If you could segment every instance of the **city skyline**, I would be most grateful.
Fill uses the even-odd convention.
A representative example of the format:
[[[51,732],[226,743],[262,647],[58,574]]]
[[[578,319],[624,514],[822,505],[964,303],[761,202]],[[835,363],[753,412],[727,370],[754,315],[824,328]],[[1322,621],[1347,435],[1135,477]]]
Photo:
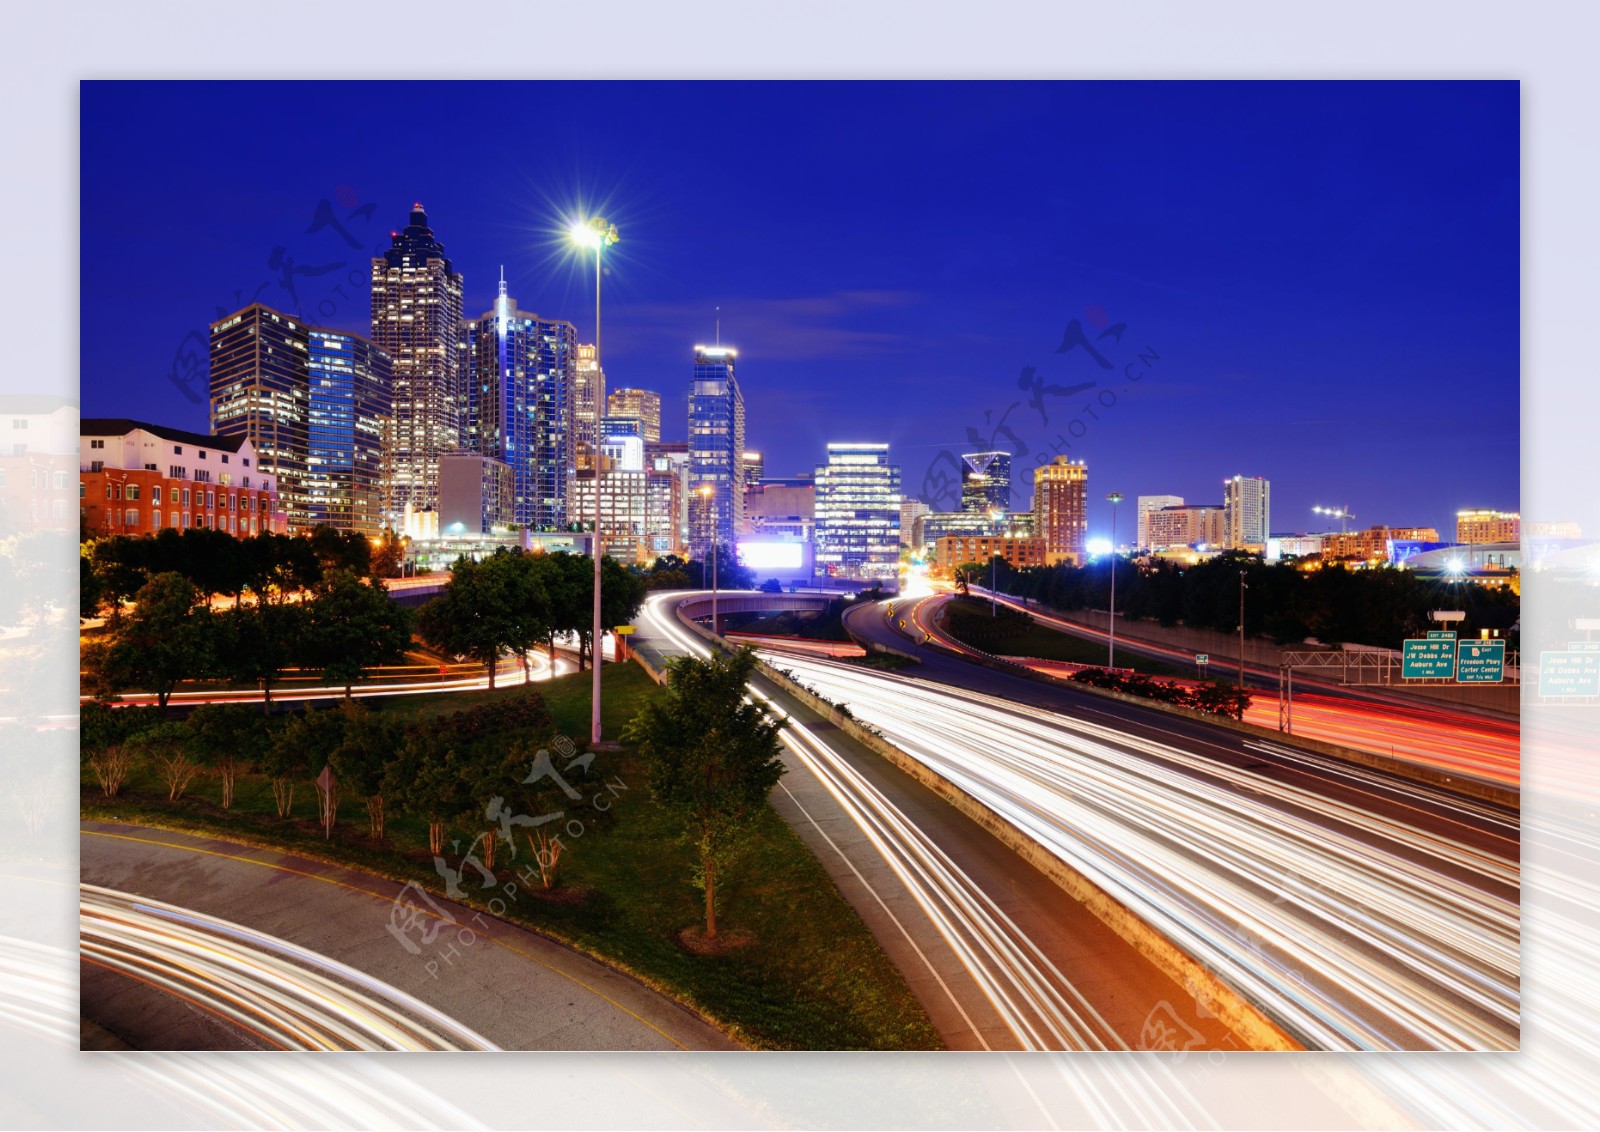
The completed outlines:
[[[1349,505],[1363,522],[1450,527],[1459,508],[1517,509],[1517,133],[1515,84],[1397,84],[1256,86],[945,85],[923,87],[930,109],[914,112],[907,95],[854,86],[748,88],[734,124],[760,109],[783,116],[852,98],[862,119],[985,121],[988,144],[1013,143],[1018,188],[959,177],[893,202],[897,231],[878,246],[850,230],[863,222],[833,189],[785,213],[798,189],[779,184],[735,207],[755,176],[786,160],[771,143],[728,140],[739,170],[714,192],[669,191],[645,170],[674,171],[687,155],[634,137],[644,122],[731,97],[704,87],[537,87],[554,110],[590,96],[616,108],[615,124],[588,140],[560,135],[553,174],[525,170],[514,191],[442,165],[379,174],[375,139],[355,141],[333,167],[269,174],[241,205],[174,191],[189,157],[170,134],[263,100],[338,98],[319,83],[286,92],[230,83],[228,107],[209,108],[163,84],[85,85],[84,298],[160,229],[165,252],[141,294],[120,298],[103,333],[83,332],[84,401],[96,412],[203,428],[204,412],[182,389],[184,334],[254,298],[334,329],[370,333],[365,295],[335,281],[362,265],[419,201],[463,280],[467,311],[490,308],[501,262],[523,309],[571,322],[588,338],[584,274],[555,238],[561,217],[599,199],[627,233],[607,272],[607,384],[661,392],[664,438],[682,438],[688,412],[681,360],[691,345],[720,337],[740,350],[751,445],[777,476],[812,468],[830,440],[866,435],[888,442],[912,497],[939,486],[941,454],[1010,448],[1020,484],[1059,435],[1095,468],[1095,483],[1133,496],[1166,492],[1208,502],[1217,480],[1242,470],[1274,481],[1274,530],[1325,530],[1312,505]],[[1106,122],[1090,152],[1116,154],[1153,129],[1181,185],[1161,191],[1114,177],[1074,182],[1073,199],[1026,187],[1075,159],[1029,138],[1052,113]],[[915,128],[876,156],[854,123],[831,139],[837,159],[861,156],[897,190],[946,151]],[[1434,472],[1395,476],[1418,445],[1442,440],[1476,455]],[[1265,147],[1269,125],[1302,114],[1324,146],[1296,138]],[[994,241],[998,224],[1027,219],[1032,234],[1013,252]],[[488,91],[466,83],[443,91],[440,114]],[[1107,385],[1096,357],[1142,373]],[[1226,256],[1210,258],[1219,220],[1231,234]],[[646,93],[668,100],[660,109],[620,111]],[[130,179],[96,175],[98,161],[133,167]],[[1295,286],[1277,297],[1269,283],[1293,269]],[[1096,496],[1089,521],[1098,532],[1109,516]],[[944,326],[950,308],[967,315],[956,331]],[[1438,180],[1453,178],[1451,195],[1435,200]],[[865,395],[870,424],[850,419]],[[151,225],[115,224],[131,210]],[[823,135],[801,134],[814,157]]]

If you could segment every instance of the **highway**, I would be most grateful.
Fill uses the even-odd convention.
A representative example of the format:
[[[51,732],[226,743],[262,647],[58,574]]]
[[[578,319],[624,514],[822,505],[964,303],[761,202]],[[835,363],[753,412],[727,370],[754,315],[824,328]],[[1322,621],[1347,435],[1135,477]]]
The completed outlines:
[[[1514,785],[1521,781],[1520,721],[1405,696],[1404,691],[1377,687],[1345,686],[1317,679],[1314,671],[1300,670],[1294,675],[1293,728],[1295,734],[1429,764],[1447,770]],[[1247,684],[1257,690],[1245,721],[1278,729],[1278,671],[1246,665]],[[1038,625],[1085,639],[1106,642],[1106,632],[1052,615],[1005,595],[994,595],[1002,605],[1027,612]],[[1137,654],[1188,669],[1192,666],[1193,652],[1126,638],[1118,633],[1118,654]],[[940,637],[933,623],[933,607],[948,594],[917,602],[915,609],[924,629]],[[1043,671],[1058,672],[1059,664],[1026,658],[1009,658]],[[1219,664],[1212,667],[1212,676],[1227,679],[1237,673],[1236,665]]]
[[[1517,1045],[1519,1014],[1518,822],[1514,813],[1242,735],[1031,681],[923,650],[925,664],[893,674],[793,655],[770,658],[966,790],[1105,888],[1214,970],[1312,1049],[1507,1049]],[[869,635],[889,632],[883,607],[864,607],[851,615],[851,628]]]
[[[774,806],[807,842],[900,968],[951,1048],[989,1050],[1108,1050],[1152,1048],[1152,1035],[1179,1031],[1183,1049],[1239,1049],[1242,1044],[1215,1018],[1200,1009],[1190,995],[1041,874],[949,804],[763,679],[757,679],[749,691],[791,722],[783,734],[789,771],[774,793]],[[671,655],[706,655],[708,647],[679,623],[673,611],[685,593],[653,594],[638,619],[633,647],[655,666]]]

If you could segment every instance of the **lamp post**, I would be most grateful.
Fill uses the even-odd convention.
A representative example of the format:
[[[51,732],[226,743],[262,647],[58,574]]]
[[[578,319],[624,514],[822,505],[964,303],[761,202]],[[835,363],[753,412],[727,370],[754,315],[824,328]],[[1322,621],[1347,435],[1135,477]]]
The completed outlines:
[[[1110,595],[1108,621],[1108,669],[1114,669],[1115,625],[1115,580],[1117,556],[1115,546],[1117,505],[1125,498],[1118,492],[1112,492],[1105,497],[1112,505],[1111,543],[1110,560]]]
[[[591,645],[592,685],[591,744],[598,745],[602,738],[601,715],[601,641],[603,629],[601,621],[602,554],[601,531],[601,458],[599,448],[599,423],[605,396],[601,356],[601,307],[602,253],[605,248],[619,242],[617,228],[598,216],[571,225],[570,238],[581,247],[592,247],[595,254],[595,344],[594,399],[595,433],[592,444],[591,465],[594,471],[594,519],[592,549],[594,565],[593,610]]]
[[[1245,686],[1245,628],[1244,624],[1245,592],[1247,587],[1245,570],[1239,570],[1240,588],[1239,639],[1239,687],[1242,691]]]
[[[711,501],[714,490],[710,485],[705,485],[698,489],[698,493],[702,498],[706,521],[712,535],[711,544],[712,604],[712,633],[718,635],[718,542]]]
[[[998,555],[994,554],[991,547],[991,583],[990,587],[991,595],[991,619],[997,618],[996,572]],[[992,524],[998,524],[1003,514],[999,510],[991,509],[988,514]],[[992,526],[990,530],[997,530],[998,526]]]

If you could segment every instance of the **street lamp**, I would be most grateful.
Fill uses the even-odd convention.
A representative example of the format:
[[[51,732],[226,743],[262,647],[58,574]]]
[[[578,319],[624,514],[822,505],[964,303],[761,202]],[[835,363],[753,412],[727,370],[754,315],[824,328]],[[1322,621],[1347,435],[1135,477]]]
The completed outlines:
[[[1330,507],[1314,506],[1312,509],[1314,513],[1330,517],[1338,517],[1341,522],[1341,534],[1347,533],[1347,520],[1356,517],[1348,506],[1336,508]]]
[[[1239,686],[1242,691],[1245,686],[1245,629],[1244,625],[1245,591],[1247,587],[1245,570],[1239,570],[1240,588],[1239,639]]]
[[[620,241],[616,226],[599,217],[592,217],[586,221],[574,222],[569,231],[570,238],[577,246],[594,249],[596,270],[595,306],[594,411],[596,425],[590,463],[594,470],[594,520],[592,550],[594,571],[592,637],[591,648],[592,682],[591,745],[601,743],[601,640],[603,630],[601,620],[602,555],[601,532],[601,458],[599,452],[599,422],[605,397],[603,372],[601,368],[601,290],[603,249]]]
[[[991,619],[997,618],[996,573],[998,555],[991,552],[991,583],[990,587],[991,595]],[[988,514],[992,524],[997,524],[1003,516],[1003,512],[997,509],[991,509]],[[991,531],[998,528],[991,527]]]
[[[712,612],[712,633],[718,635],[718,571],[717,567],[718,555],[716,524],[713,520],[711,498],[715,490],[708,484],[697,489],[702,499],[705,513],[704,517],[711,532]]]
[[[1108,617],[1108,669],[1114,669],[1115,625],[1115,593],[1116,553],[1115,546],[1117,505],[1125,498],[1120,492],[1112,492],[1105,497],[1112,505],[1110,568],[1110,607]]]

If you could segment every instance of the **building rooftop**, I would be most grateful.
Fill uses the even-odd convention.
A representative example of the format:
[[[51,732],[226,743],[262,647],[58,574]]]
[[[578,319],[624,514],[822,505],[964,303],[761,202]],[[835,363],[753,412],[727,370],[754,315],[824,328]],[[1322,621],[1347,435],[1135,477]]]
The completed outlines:
[[[240,436],[215,436],[124,418],[83,418],[80,422],[80,436],[100,437],[115,436],[126,436],[130,431],[143,430],[162,438],[178,443],[230,452],[238,452],[247,438]]]

